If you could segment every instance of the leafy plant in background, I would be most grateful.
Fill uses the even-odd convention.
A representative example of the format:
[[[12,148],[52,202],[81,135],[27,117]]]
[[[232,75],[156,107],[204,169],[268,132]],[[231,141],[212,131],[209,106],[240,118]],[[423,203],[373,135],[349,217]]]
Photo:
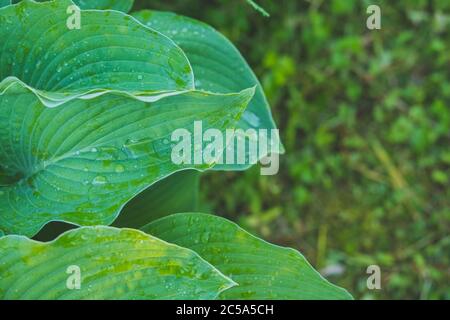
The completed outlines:
[[[4,299],[288,299],[351,299],[346,291],[329,283],[295,250],[278,247],[252,236],[230,221],[215,216],[198,213],[176,213],[195,210],[199,172],[207,170],[245,170],[250,166],[234,165],[193,165],[177,166],[170,161],[170,135],[177,128],[191,128],[195,120],[201,119],[206,126],[224,131],[229,128],[275,129],[266,98],[257,79],[240,54],[229,41],[207,25],[191,19],[168,13],[144,11],[133,14],[137,19],[116,10],[81,10],[81,29],[69,30],[66,25],[68,8],[75,4],[69,0],[46,2],[23,1],[13,5],[8,0],[0,11],[0,228],[5,235],[0,238],[0,296]],[[79,1],[80,8],[116,9],[126,12],[132,7],[132,1]],[[79,289],[67,288],[67,271],[70,266],[79,266],[82,281]],[[59,235],[60,225],[54,221],[75,224],[79,227]],[[28,238],[42,239],[47,235],[58,235],[52,242],[39,242]]]

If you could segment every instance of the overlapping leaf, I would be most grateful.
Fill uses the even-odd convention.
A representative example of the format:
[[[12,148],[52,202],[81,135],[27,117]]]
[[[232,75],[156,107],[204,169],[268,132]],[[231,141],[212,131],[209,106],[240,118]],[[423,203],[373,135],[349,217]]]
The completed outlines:
[[[256,93],[237,125],[241,129],[276,129],[269,106],[260,84],[245,60],[233,44],[218,32],[209,26],[196,20],[170,13],[145,10],[134,14],[138,20],[171,38],[184,50],[194,69],[196,87],[205,90],[215,92],[233,92],[257,85]],[[131,222],[133,227],[138,227],[159,216],[181,212],[192,211],[186,206],[170,206],[178,198],[184,199],[189,196],[195,197],[195,184],[188,178],[178,175],[171,180],[162,182],[164,189],[171,192],[173,200],[169,204],[154,200],[162,196],[158,186],[148,189],[130,202],[128,206],[124,208],[124,215],[118,219],[122,225]],[[242,170],[248,168],[250,165],[247,148],[246,165],[233,164],[218,164],[213,168],[220,170]],[[284,152],[281,145],[279,152]],[[184,207],[186,210],[176,210]]]
[[[169,38],[151,29],[144,26],[128,15],[115,11],[84,10],[80,12],[80,29],[71,29],[68,25],[71,16],[66,9],[74,4],[69,0],[59,0],[41,3],[26,0],[16,5],[0,8],[0,81],[9,77],[18,78],[34,90],[39,90],[39,94],[49,106],[67,101],[71,97],[77,96],[93,91],[118,90],[136,94],[149,94],[168,91],[193,89],[193,76],[190,64],[182,50]],[[16,80],[11,79],[3,82],[3,87]]]
[[[209,168],[209,164],[193,165],[178,165],[171,160],[171,134],[177,129],[185,128],[192,132],[194,121],[201,119],[205,130],[212,127],[222,131],[235,125],[253,95],[254,90],[250,89],[237,94],[219,95],[193,91],[170,96],[155,102],[143,102],[124,94],[114,93],[105,94],[94,99],[78,99],[69,101],[57,108],[46,108],[32,91],[17,82],[0,95],[0,170],[4,179],[0,191],[0,228],[9,233],[33,235],[48,221],[61,220],[82,225],[111,224],[125,203],[152,184],[177,171],[190,168],[201,170]]]
[[[193,88],[193,76],[190,64],[185,55],[171,40],[152,30],[144,27],[129,17],[117,12],[81,11],[81,28],[77,30],[69,30],[67,25],[68,15],[67,8],[74,3],[68,0],[59,0],[40,4],[28,1],[0,10],[1,37],[5,39],[4,44],[0,52],[0,78],[6,78],[0,85],[0,93],[15,84],[18,78],[24,81],[46,106],[57,106],[76,97],[86,97],[86,93],[94,92],[98,95],[114,90],[125,92],[135,97],[149,101],[164,97],[164,93]],[[221,71],[201,64],[202,59],[197,59],[194,53],[198,48],[186,46],[197,66],[198,74],[202,74],[201,70],[213,70],[205,78],[201,77],[197,83],[201,88],[227,92],[253,85],[258,81],[237,50],[223,37],[213,29],[184,17],[187,27],[196,26],[201,29],[231,55],[224,65],[235,59],[242,70],[242,77],[235,77],[229,84],[237,80],[236,85],[226,86],[221,85],[221,80],[231,74],[225,67],[225,76],[217,73]],[[244,114],[240,127],[253,127],[260,121],[262,127],[274,127],[265,98],[259,86],[256,99],[252,102],[254,110]],[[21,176],[0,168],[0,185],[9,184]],[[139,198],[141,203],[152,201],[161,195],[157,187],[148,190]],[[159,28],[163,31],[167,31],[167,23],[174,23],[172,27],[180,29],[181,25],[169,16],[163,16]],[[90,6],[98,8],[107,8],[109,1],[90,2]],[[173,179],[165,183],[166,189],[174,190]],[[162,206],[161,213],[172,213],[172,207]],[[194,35],[190,34],[186,39],[185,44],[189,42]],[[141,224],[149,218],[143,213]],[[81,1],[75,2],[83,8],[87,8]],[[242,169],[242,166],[228,167],[230,169]],[[220,50],[214,51],[210,54],[220,54]],[[182,184],[186,185],[191,182],[187,180]],[[183,44],[183,37],[178,39]],[[148,98],[149,94],[157,97]],[[255,110],[256,116],[251,117]],[[88,98],[96,97],[91,94]]]
[[[11,236],[0,238],[0,299],[159,299],[214,299],[219,293],[235,284],[190,250],[166,243],[136,230],[105,227],[85,227],[66,233],[51,243],[38,243],[23,237]]]
[[[206,170],[212,165],[175,165],[171,159],[170,135],[177,129],[185,128],[191,131],[194,120],[202,120],[204,130],[212,127],[223,131],[234,128],[275,129],[268,104],[258,80],[236,48],[214,29],[198,21],[168,13],[142,11],[135,16],[158,31],[146,27],[128,15],[115,11],[81,10],[79,27],[70,26],[74,3],[85,9],[112,9],[128,12],[134,1],[92,0],[59,0],[40,3],[28,0],[10,6],[10,1],[0,1],[0,54],[0,192],[0,299],[210,299],[219,296],[224,299],[254,298],[259,299],[349,299],[351,295],[323,279],[298,252],[271,245],[250,235],[234,224],[221,218],[200,214],[180,214],[161,219],[144,227],[146,231],[167,240],[194,250],[235,280],[241,286],[222,292],[236,284],[190,250],[171,245],[135,230],[98,227],[73,229],[49,244],[34,242],[23,237],[3,236],[3,232],[33,235],[49,221],[65,221],[81,225],[111,224],[129,199],[136,197],[116,225],[141,226],[151,219],[172,212],[189,210],[194,206],[199,173],[187,169]],[[67,288],[67,267],[76,265],[82,271],[82,285],[79,291]],[[243,170],[250,166],[247,153],[247,165],[218,165],[216,169]],[[197,88],[221,94],[194,91],[194,70]],[[255,85],[257,91],[250,89],[235,93]]]
[[[255,75],[243,57],[233,44],[221,34],[206,24],[196,20],[167,12],[145,10],[132,14],[139,20],[146,25],[159,31],[172,39],[183,49],[191,63],[194,71],[196,88],[208,91],[226,93],[239,91],[257,85],[255,96],[238,124],[238,128],[246,130],[250,128],[255,129],[277,129],[272,117],[269,105],[259,82]],[[250,167],[248,153],[247,149],[246,165],[234,164],[226,164],[214,166],[218,170],[243,170]],[[284,148],[280,145],[280,153],[284,152]],[[259,158],[263,157],[267,154],[260,154]]]
[[[351,299],[350,295],[343,289],[336,287],[324,279],[319,273],[315,271],[303,256],[295,250],[279,247],[268,243],[251,235],[233,223],[217,216],[194,213],[172,215],[156,221],[142,228],[146,232],[164,240],[192,249],[226,275],[240,285],[221,293],[221,299]]]
[[[200,172],[193,170],[184,170],[173,174],[159,181],[140,193],[126,204],[112,225],[121,228],[134,228],[138,229],[152,221],[168,215],[180,212],[193,212],[198,210]],[[40,241],[50,241],[56,238],[60,234],[75,227],[71,224],[53,221],[40,230],[33,238]]]

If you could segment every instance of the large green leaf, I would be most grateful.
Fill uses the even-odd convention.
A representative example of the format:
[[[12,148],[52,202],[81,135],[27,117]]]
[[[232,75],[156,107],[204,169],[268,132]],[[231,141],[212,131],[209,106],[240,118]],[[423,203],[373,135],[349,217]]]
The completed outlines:
[[[126,94],[108,93],[93,99],[88,98],[71,100],[56,108],[47,108],[39,100],[34,93],[17,81],[0,95],[0,171],[4,177],[0,189],[0,228],[7,233],[33,235],[46,223],[53,220],[60,220],[82,225],[111,224],[125,203],[155,182],[177,171],[188,169],[204,170],[210,168],[211,164],[191,165],[177,165],[171,159],[171,134],[175,129],[185,128],[193,133],[194,121],[201,119],[205,130],[212,127],[222,130],[235,125],[254,93],[252,88],[237,94],[220,95],[194,91],[172,95],[154,102],[143,102]]]
[[[111,9],[121,11],[126,13],[130,11],[133,5],[134,0],[74,0],[72,1],[82,9],[97,9],[102,10]],[[12,3],[18,3],[23,0],[13,0]],[[50,0],[34,0],[37,2],[45,2]],[[6,0],[8,4],[11,3],[11,0]],[[5,0],[1,0],[0,2]]]
[[[123,209],[113,225],[119,227],[124,227],[139,228],[156,219],[172,214],[182,212],[192,212],[197,210],[198,203],[199,183],[199,172],[192,170],[185,170],[174,174],[156,183],[148,189],[142,192],[129,202]]]
[[[252,100],[238,123],[238,127],[244,129],[252,128],[257,129],[274,129],[275,125],[272,118],[269,107],[261,86],[256,77],[238,50],[221,34],[209,26],[196,20],[170,13],[144,10],[135,14],[136,18],[145,24],[152,27],[170,37],[184,50],[190,61],[194,70],[197,88],[215,92],[231,92],[252,86],[256,84],[257,88],[255,96]],[[158,201],[159,198],[166,199],[158,184],[145,191],[131,201],[124,209],[123,213],[118,220],[119,226],[125,226],[129,223],[134,227],[139,227],[158,217],[174,213],[192,211],[189,207],[188,197],[194,198],[197,191],[194,183],[187,177],[176,175],[172,179],[159,182],[164,190],[171,193],[172,201]],[[247,165],[216,165],[213,169],[242,170],[249,167],[248,156],[246,160]]]
[[[190,250],[169,244],[138,231],[130,229],[117,229],[109,227],[84,227],[66,233],[51,243],[41,243],[17,236],[7,236],[0,239],[0,299],[7,299],[153,299],[214,299],[222,291],[234,285],[232,281],[224,276],[212,266]],[[71,283],[78,270],[81,282],[78,290]]]
[[[251,235],[232,222],[216,216],[194,213],[172,215],[156,221],[142,228],[146,232],[167,241],[193,250],[217,268],[224,274],[233,279],[239,286],[222,293],[220,297],[224,299],[349,299],[353,298],[344,290],[331,284],[315,271],[307,261],[298,251],[270,244]]]
[[[9,82],[14,82],[16,77],[35,90],[40,90],[39,95],[50,106],[64,102],[69,98],[97,90],[119,90],[137,94],[141,93],[147,95],[163,91],[184,90],[193,88],[193,74],[190,64],[182,50],[169,38],[143,25],[128,15],[115,11],[81,10],[81,28],[72,30],[67,27],[67,22],[70,16],[67,12],[67,8],[74,4],[69,0],[59,0],[52,2],[39,3],[26,0],[16,5],[0,8],[0,81],[8,77],[14,77]]]
[[[272,118],[270,108],[259,81],[241,54],[231,42],[213,28],[202,22],[186,17],[167,12],[143,10],[132,14],[139,20],[146,25],[159,31],[174,40],[185,51],[194,71],[196,88],[208,91],[226,93],[235,92],[257,85],[255,96],[249,105],[238,124],[238,128],[246,130],[250,128],[257,129],[275,129],[276,126]],[[247,151],[246,165],[219,164],[213,169],[220,170],[243,170],[250,167]],[[285,152],[280,144],[280,153]],[[267,154],[260,154],[260,159]]]

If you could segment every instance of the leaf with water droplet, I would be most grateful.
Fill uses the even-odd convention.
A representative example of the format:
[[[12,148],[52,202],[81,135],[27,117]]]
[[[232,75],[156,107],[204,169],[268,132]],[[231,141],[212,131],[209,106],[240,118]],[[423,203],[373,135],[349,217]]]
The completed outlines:
[[[69,30],[66,23],[68,18],[67,8],[74,4],[69,0],[59,0],[41,3],[30,1],[23,1],[16,5],[2,8],[0,12],[0,38],[2,42],[0,65],[0,93],[13,82],[20,79],[34,91],[48,107],[54,107],[78,97],[92,94],[97,95],[112,90],[141,95],[157,96],[162,92],[194,89],[193,73],[190,64],[182,50],[166,37],[136,21],[129,16],[117,11],[81,10],[82,28],[75,30]],[[104,7],[108,7],[112,0],[80,0],[82,8],[94,8],[102,2]],[[121,4],[131,4],[132,0],[116,1]],[[9,25],[14,26],[14,33],[9,29]],[[141,79],[135,74],[138,69]],[[168,58],[172,61],[169,65]]]
[[[281,299],[352,299],[351,295],[343,289],[332,284],[322,277],[308,262],[300,253],[292,249],[279,247],[268,243],[248,233],[234,223],[223,218],[211,215],[196,213],[181,213],[162,218],[141,228],[144,231],[171,243],[192,249],[222,272],[237,282],[240,285],[221,293],[220,298],[233,300],[248,299],[262,300]]]
[[[48,222],[56,220],[85,225],[110,224],[115,220],[123,206],[131,199],[154,183],[178,171],[187,169],[208,170],[210,165],[188,163],[180,165],[172,161],[170,137],[174,131],[180,129],[193,130],[193,123],[200,118],[209,123],[218,118],[228,118],[235,122],[247,105],[253,94],[252,89],[236,94],[212,94],[194,91],[184,92],[169,96],[154,102],[143,102],[135,97],[112,92],[97,97],[69,101],[57,108],[48,108],[42,104],[34,92],[20,82],[16,82],[0,95],[0,114],[13,114],[12,118],[0,117],[0,161],[4,174],[11,178],[4,186],[0,186],[0,228],[6,232],[33,236]],[[224,133],[225,127],[217,127]]]
[[[245,60],[234,45],[220,33],[205,23],[169,12],[161,12],[150,10],[143,10],[132,14],[141,22],[159,31],[174,40],[185,51],[194,71],[196,88],[212,92],[226,93],[239,91],[256,85],[256,93],[237,125],[237,128],[246,130],[250,128],[258,130],[263,129],[269,130],[277,128],[271,114],[270,107],[259,81]],[[247,148],[245,158],[245,164],[217,164],[213,170],[241,170],[249,168],[252,164],[251,157]],[[281,144],[279,150],[274,148],[274,152],[285,153]],[[267,152],[256,155],[261,159],[268,155]]]
[[[96,176],[92,182],[93,185],[97,185],[99,186],[107,184],[108,181],[106,177],[102,176]]]
[[[65,233],[52,242],[44,243],[33,241],[24,237],[8,236],[0,238],[0,275],[0,298],[10,300],[48,300],[131,299],[138,300],[161,299],[214,299],[223,291],[235,285],[233,281],[229,279],[191,250],[172,245],[136,230],[105,227],[83,227]],[[74,290],[74,284],[79,284],[79,289]],[[46,285],[37,285],[44,279]]]

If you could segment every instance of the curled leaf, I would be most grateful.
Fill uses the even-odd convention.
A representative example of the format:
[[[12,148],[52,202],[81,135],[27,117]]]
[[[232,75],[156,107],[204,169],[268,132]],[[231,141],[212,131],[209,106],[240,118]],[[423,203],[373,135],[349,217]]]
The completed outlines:
[[[77,29],[77,10],[67,11],[75,5],[69,0],[59,0],[41,3],[26,0],[18,4],[0,9],[0,38],[2,42],[0,53],[0,79],[3,83],[0,92],[7,86],[19,79],[38,94],[48,106],[55,106],[75,97],[107,90],[121,90],[135,95],[194,89],[193,74],[190,64],[182,50],[169,38],[141,24],[132,17],[117,11],[81,10],[78,17],[80,25]]]
[[[214,164],[178,164],[172,161],[172,132],[183,129],[193,132],[195,121],[202,120],[205,131],[212,126],[222,132],[235,125],[254,93],[253,88],[237,94],[211,94],[197,91],[181,92],[154,102],[144,102],[123,93],[108,93],[93,99],[74,99],[56,108],[46,108],[31,90],[18,81],[0,95],[0,196],[0,228],[9,234],[14,233],[32,236],[50,221],[65,221],[81,225],[110,224],[129,200],[151,185],[175,172],[187,169],[206,170]]]

